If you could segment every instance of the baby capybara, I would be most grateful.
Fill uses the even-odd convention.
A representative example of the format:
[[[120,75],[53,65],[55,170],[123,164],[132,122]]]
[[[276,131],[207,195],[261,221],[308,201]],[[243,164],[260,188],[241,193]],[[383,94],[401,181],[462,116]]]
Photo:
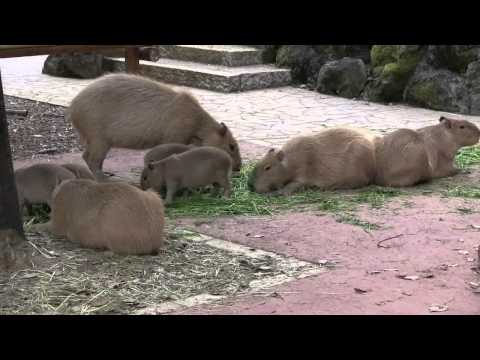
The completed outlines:
[[[37,204],[46,204],[50,206],[53,192],[57,185],[58,185],[63,181],[75,178],[75,175],[70,171],[59,165],[47,163],[42,163],[18,169],[14,173],[18,196],[18,200],[20,209],[22,211],[25,205],[31,215],[32,211],[32,205]]]
[[[345,189],[353,189],[368,185],[373,181],[375,174],[375,162],[373,140],[374,136],[367,131],[347,128],[334,128],[324,130],[315,135],[295,137],[287,142],[281,150],[270,149],[263,159],[257,163],[249,178],[249,188],[259,193],[273,192],[277,190],[279,194],[288,195],[302,187],[316,187],[322,190]]]
[[[441,117],[438,124],[414,130],[408,129],[400,129],[375,140],[377,171],[375,183],[384,186],[401,187],[410,186],[437,178],[452,176],[461,171],[455,167],[455,158],[459,149],[465,146],[475,145],[479,141],[480,131],[476,125],[468,121]]]
[[[215,184],[221,186],[224,190],[224,196],[229,197],[231,188],[230,184],[232,171],[232,161],[230,156],[222,150],[212,147],[199,147],[179,154],[175,154],[165,159],[158,162],[148,164],[144,169],[141,176],[141,185],[142,189],[147,189],[152,188],[160,192],[165,185],[167,192],[165,204],[171,204],[175,195],[178,190],[195,188]]]
[[[227,152],[232,158],[234,170],[240,170],[241,160],[238,144],[225,123],[218,123],[198,102],[191,94],[177,91],[170,87],[141,76],[125,74],[111,74],[103,77],[83,89],[72,101],[66,116],[80,135],[80,140],[86,147],[83,157],[95,177],[100,180],[105,178],[102,168],[105,157],[111,148],[148,149],[161,144],[175,143],[217,147]]]
[[[150,163],[159,161],[164,159],[174,154],[179,154],[192,149],[195,146],[192,144],[188,145],[180,144],[163,144],[155,147],[146,153],[144,157],[144,165],[146,166]]]
[[[53,195],[51,221],[38,228],[50,230],[57,236],[62,236],[85,247],[103,250],[110,250],[116,253],[137,255],[148,254],[154,254],[164,245],[164,207],[161,199],[154,191],[144,191],[125,183],[98,183],[92,180],[77,179],[64,182],[56,188]]]

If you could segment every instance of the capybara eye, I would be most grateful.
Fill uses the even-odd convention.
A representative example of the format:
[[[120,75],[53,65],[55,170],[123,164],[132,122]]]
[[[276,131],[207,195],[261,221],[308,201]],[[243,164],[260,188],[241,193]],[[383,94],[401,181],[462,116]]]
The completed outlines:
[[[146,181],[147,179],[146,175],[144,178],[143,176],[143,181]]]
[[[460,129],[465,129],[465,127],[466,126],[462,125],[461,124]]]
[[[230,150],[233,151],[235,150],[235,146],[231,144],[230,145]]]
[[[271,168],[271,166],[267,166],[263,169],[266,171],[269,171]]]

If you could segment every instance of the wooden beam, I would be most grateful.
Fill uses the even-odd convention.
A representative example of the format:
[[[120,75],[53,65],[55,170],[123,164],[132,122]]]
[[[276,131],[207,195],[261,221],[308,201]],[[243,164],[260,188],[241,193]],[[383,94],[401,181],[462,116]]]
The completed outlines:
[[[128,45],[49,45],[29,46],[0,46],[0,58],[19,57],[30,56],[45,55],[74,52],[96,52],[100,53],[104,50],[113,49],[124,49],[132,47]]]
[[[23,238],[24,234],[22,218],[18,202],[16,185],[14,179],[14,174],[8,130],[8,125],[6,115],[1,73],[0,71],[0,232],[4,230],[14,230]]]
[[[135,47],[127,47],[125,51],[126,68],[126,72],[129,73],[138,73],[140,68],[139,64],[139,60],[140,54],[139,48]]]

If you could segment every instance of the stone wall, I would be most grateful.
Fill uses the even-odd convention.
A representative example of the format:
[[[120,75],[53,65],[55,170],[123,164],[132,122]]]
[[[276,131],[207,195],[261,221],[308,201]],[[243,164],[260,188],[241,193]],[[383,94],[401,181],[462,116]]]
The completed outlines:
[[[294,80],[322,93],[386,103],[393,102],[402,102],[433,109],[465,114],[480,115],[480,45],[475,45],[284,45],[274,47],[277,66],[291,68]]]

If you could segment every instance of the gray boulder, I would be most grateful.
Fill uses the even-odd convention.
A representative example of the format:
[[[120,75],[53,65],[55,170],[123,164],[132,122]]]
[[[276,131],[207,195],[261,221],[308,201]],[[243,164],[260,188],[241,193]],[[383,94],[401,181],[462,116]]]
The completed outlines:
[[[323,66],[319,72],[317,83],[317,91],[328,94],[337,95],[348,98],[354,98],[359,96],[364,87],[367,80],[367,71],[364,63],[361,59],[349,58],[347,57],[342,59],[328,62]]]
[[[100,77],[103,73],[103,55],[92,53],[72,53],[68,54],[50,55],[45,61],[42,73],[54,76],[72,78],[79,78],[90,79]]]
[[[419,66],[406,87],[404,97],[407,102],[419,106],[444,111],[468,114],[470,109],[470,98],[465,80],[463,77],[447,69],[436,69],[425,63]]]

